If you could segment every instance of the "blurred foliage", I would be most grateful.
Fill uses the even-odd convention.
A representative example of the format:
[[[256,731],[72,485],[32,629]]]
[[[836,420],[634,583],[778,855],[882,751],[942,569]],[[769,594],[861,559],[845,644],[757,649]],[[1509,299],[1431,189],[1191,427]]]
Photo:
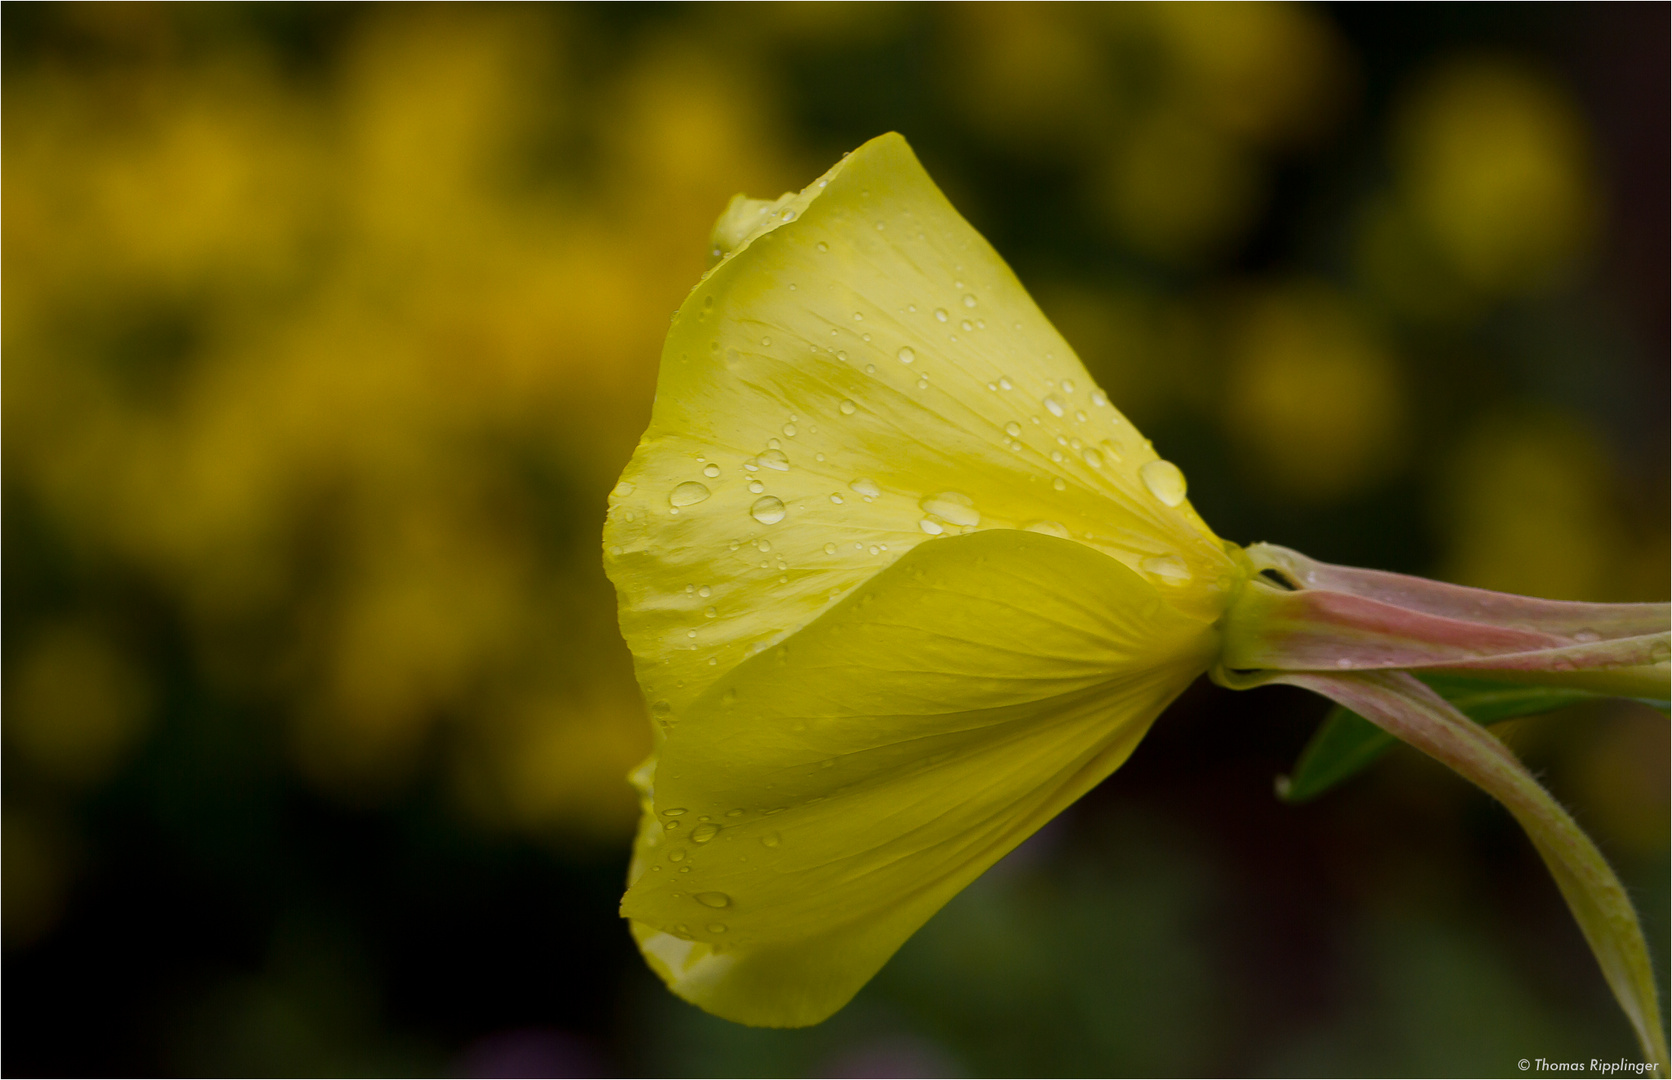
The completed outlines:
[[[646,721],[597,556],[604,497],[647,419],[663,327],[704,266],[703,238],[730,195],[794,189],[865,138],[896,128],[1017,270],[1122,408],[1189,473],[1197,506],[1224,536],[1282,541],[1321,557],[1558,598],[1664,599],[1668,592],[1666,255],[1634,237],[1666,234],[1666,10],[1453,7],[1402,11],[1281,5],[177,6],[92,4],[3,8],[4,760],[3,870],[10,1071],[564,1074],[1503,1072],[1515,1056],[1618,1056],[1630,1041],[1536,860],[1495,810],[1407,755],[1305,811],[1277,806],[1268,792],[1323,708],[1286,694],[1190,694],[1112,784],[939,916],[846,1014],[810,1033],[755,1032],[713,1022],[651,988],[613,914],[635,805],[622,777],[648,747]],[[1630,706],[1584,706],[1512,732],[1638,887],[1658,949],[1666,945],[1667,726]]]

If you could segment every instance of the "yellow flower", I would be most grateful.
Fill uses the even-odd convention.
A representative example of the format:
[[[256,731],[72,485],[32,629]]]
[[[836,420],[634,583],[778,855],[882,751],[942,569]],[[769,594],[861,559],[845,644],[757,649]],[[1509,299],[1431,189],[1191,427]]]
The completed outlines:
[[[677,312],[666,344],[652,422],[612,498],[605,538],[607,568],[620,593],[621,624],[654,716],[655,753],[634,775],[645,807],[622,909],[647,959],[677,993],[717,1015],[757,1025],[814,1024],[845,1004],[903,942],[954,894],[1123,762],[1161,709],[1216,660],[1217,623],[1247,572],[1239,549],[1216,538],[1185,500],[1185,479],[1114,409],[998,256],[936,188],[899,135],[868,142],[801,193],[770,202],[736,199],[715,229],[717,263]]]

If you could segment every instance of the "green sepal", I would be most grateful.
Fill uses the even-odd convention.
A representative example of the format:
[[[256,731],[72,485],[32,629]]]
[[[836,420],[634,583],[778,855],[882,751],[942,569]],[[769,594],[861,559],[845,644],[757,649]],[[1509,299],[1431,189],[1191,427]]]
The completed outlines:
[[[1292,774],[1277,779],[1277,793],[1285,802],[1296,804],[1310,802],[1366,769],[1398,741],[1392,735],[1340,705],[1333,707],[1300,754]],[[1417,677],[1472,720],[1486,725],[1547,712],[1575,703],[1608,696],[1582,690],[1524,685],[1450,675],[1424,674]],[[1666,713],[1669,707],[1666,700],[1638,698],[1641,702]]]

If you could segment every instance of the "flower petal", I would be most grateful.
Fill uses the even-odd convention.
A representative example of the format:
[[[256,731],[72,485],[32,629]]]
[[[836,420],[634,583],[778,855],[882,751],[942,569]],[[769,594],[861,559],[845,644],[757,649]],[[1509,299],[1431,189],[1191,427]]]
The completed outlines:
[[[1032,529],[1092,545],[1160,586],[1173,606],[1204,618],[1217,613],[1238,569],[1184,497],[1184,480],[1109,403],[997,254],[950,206],[897,134],[868,142],[801,193],[771,202],[735,201],[715,233],[721,260],[677,312],[666,344],[652,422],[612,498],[605,538],[607,568],[621,595],[622,628],[656,717],[676,717],[722,673],[801,628],[854,587],[930,537],[992,528]]]
[[[1021,531],[997,530],[928,543],[912,551],[790,639],[723,676],[667,729],[653,781],[654,795],[623,906],[647,957],[677,993],[716,1014],[746,1023],[787,1027],[815,1023],[842,1006],[906,939],[956,892],[1124,761],[1155,716],[1211,661],[1219,642],[1212,622],[1182,614],[1151,584],[1121,563],[1081,544]]]

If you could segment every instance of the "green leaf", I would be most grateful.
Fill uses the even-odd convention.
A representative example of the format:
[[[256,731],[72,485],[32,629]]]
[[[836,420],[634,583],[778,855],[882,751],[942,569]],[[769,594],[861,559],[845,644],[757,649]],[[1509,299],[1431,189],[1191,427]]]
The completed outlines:
[[[1396,742],[1392,735],[1342,706],[1333,707],[1300,755],[1292,775],[1278,778],[1278,795],[1291,804],[1309,802],[1369,767]],[[1421,674],[1419,678],[1474,722],[1489,724],[1547,712],[1581,701],[1606,696],[1587,691],[1515,684],[1447,674]],[[1666,713],[1668,704],[1665,700],[1634,699]]]

